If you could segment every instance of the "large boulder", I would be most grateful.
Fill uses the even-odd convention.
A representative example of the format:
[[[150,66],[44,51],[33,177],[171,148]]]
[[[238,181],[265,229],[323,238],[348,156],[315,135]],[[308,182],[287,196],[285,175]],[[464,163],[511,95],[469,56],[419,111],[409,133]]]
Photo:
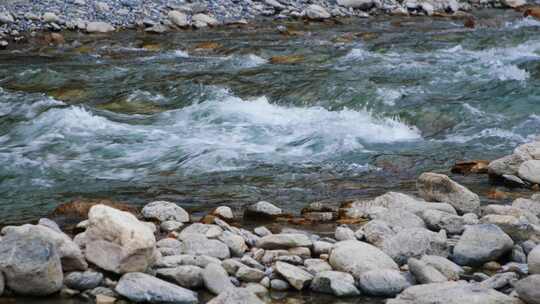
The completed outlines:
[[[485,216],[480,219],[480,223],[485,224],[492,224],[497,226],[500,228],[514,240],[517,242],[521,242],[531,240],[536,242],[540,242],[540,225],[535,224],[531,223],[527,216],[527,215],[517,217],[510,215],[503,215],[491,214]]]
[[[335,270],[347,272],[353,275],[356,279],[360,278],[361,274],[368,271],[385,269],[398,270],[398,265],[386,254],[379,249],[370,244],[358,241],[350,240],[336,243],[334,248],[331,252],[329,258],[329,263]]]
[[[132,272],[123,275],[116,286],[115,291],[129,300],[137,303],[141,302],[156,303],[195,304],[198,303],[197,293],[192,291],[159,279],[147,274],[136,272]]]
[[[519,304],[520,302],[518,299],[508,296],[493,289],[486,288],[476,284],[472,284],[462,281],[457,282],[449,282],[428,284],[412,286],[404,291],[395,298],[387,301],[386,304],[432,304],[436,303],[453,304]]]
[[[527,304],[540,304],[540,275],[532,275],[519,281],[515,284],[517,295]]]
[[[453,259],[458,265],[477,266],[490,261],[495,261],[503,255],[511,251],[514,244],[511,238],[497,226],[492,224],[481,224],[467,227],[454,248],[453,255]]]
[[[301,290],[310,284],[313,278],[313,275],[306,271],[296,266],[292,265],[288,263],[278,261],[275,265],[276,271],[282,276],[297,290]]]
[[[362,273],[358,280],[361,291],[369,295],[390,298],[388,297],[393,297],[410,286],[409,282],[398,270],[386,269],[380,270],[373,270]]]
[[[529,160],[524,162],[519,166],[518,171],[518,176],[523,180],[536,184],[540,184],[540,160]]]
[[[5,283],[8,288],[17,294],[35,296],[44,296],[52,294],[58,291],[62,288],[63,276],[60,257],[54,244],[46,239],[42,239],[40,236],[11,234],[3,237],[0,241],[0,271],[3,275],[5,279]]]
[[[52,228],[42,225],[33,225],[28,224],[20,226],[8,226],[1,230],[5,236],[12,236],[15,238],[24,238],[34,236],[47,241],[55,246],[57,252],[61,259],[63,271],[83,270],[87,269],[88,265],[81,250],[78,245],[73,242],[70,237],[64,233]]]
[[[540,245],[537,245],[529,254],[527,258],[528,263],[529,273],[534,274],[540,274]]]
[[[189,214],[182,208],[174,203],[165,201],[156,201],[148,204],[142,209],[141,213],[145,219],[156,220],[160,222],[171,221],[181,222],[182,223],[189,222],[190,218]]]
[[[411,229],[405,229],[393,236],[385,239],[382,244],[382,250],[398,263],[400,265],[405,264],[410,257],[420,258],[424,255],[435,255],[447,257],[449,253],[446,234],[442,231],[438,233],[433,232],[423,228],[415,228]]]
[[[216,297],[209,301],[207,304],[264,304],[264,302],[259,299],[253,292],[248,290],[244,288],[231,288],[221,293]]]
[[[288,249],[298,247],[309,247],[313,244],[310,238],[304,234],[294,233],[285,233],[281,234],[273,234],[265,236],[259,239],[256,243],[256,247],[266,249]]]
[[[104,205],[96,205],[90,209],[89,216],[89,226],[85,233],[85,253],[86,259],[102,269],[120,274],[130,272],[142,272],[147,270],[150,265],[154,262],[156,249],[156,240],[152,229],[146,224],[140,221],[131,213],[120,211]]]
[[[347,273],[334,271],[324,271],[316,274],[311,284],[311,289],[314,291],[323,293],[332,294],[339,297],[354,296],[358,296],[360,293],[355,285],[355,280],[353,276]]]
[[[458,212],[465,213],[470,213],[468,212],[476,213],[480,206],[480,200],[477,194],[472,192],[463,186],[457,183],[445,175],[428,172],[420,175],[417,181],[417,188],[420,194],[420,196],[426,200],[431,201],[445,202],[453,206]]]

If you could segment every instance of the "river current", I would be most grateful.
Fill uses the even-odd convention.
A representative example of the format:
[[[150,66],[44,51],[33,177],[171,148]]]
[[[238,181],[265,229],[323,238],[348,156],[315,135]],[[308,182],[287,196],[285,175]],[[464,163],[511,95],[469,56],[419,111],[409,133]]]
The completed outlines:
[[[48,214],[58,204],[78,198],[105,198],[139,205],[157,199],[172,200],[193,211],[205,210],[226,203],[240,210],[245,204],[264,199],[295,212],[308,203],[321,200],[336,204],[348,199],[382,193],[388,189],[412,191],[415,175],[426,170],[447,170],[455,160],[467,159],[492,159],[509,153],[515,146],[533,138],[540,129],[540,22],[510,11],[488,10],[478,12],[476,29],[465,28],[461,19],[377,17],[366,20],[344,20],[342,24],[313,24],[289,23],[289,35],[280,34],[273,24],[244,28],[230,28],[172,33],[158,36],[131,32],[95,37],[74,34],[66,35],[67,45],[60,48],[30,43],[15,50],[0,51],[0,224],[32,220]]]

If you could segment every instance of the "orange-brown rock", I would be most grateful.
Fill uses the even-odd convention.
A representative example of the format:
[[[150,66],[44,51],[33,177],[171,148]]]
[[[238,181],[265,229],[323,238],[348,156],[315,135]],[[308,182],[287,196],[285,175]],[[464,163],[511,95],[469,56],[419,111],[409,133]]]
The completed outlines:
[[[476,20],[475,22],[474,18],[469,18],[465,19],[464,23],[464,27],[469,28],[475,28],[476,24]]]
[[[62,34],[58,33],[50,33],[45,35],[44,35],[43,39],[44,39],[45,44],[51,44],[60,45],[65,43],[65,40]]]
[[[270,58],[270,63],[275,64],[296,64],[301,62],[305,59],[303,55],[280,55],[278,56],[274,56]]]
[[[220,44],[216,42],[203,42],[198,44],[193,48],[196,49],[209,50],[213,50],[217,49],[221,47],[221,44]]]
[[[540,19],[540,6],[537,6],[533,7],[528,7],[524,12],[524,16],[526,17],[530,16],[536,18],[536,19]]]
[[[498,200],[503,200],[508,198],[510,196],[506,192],[495,189],[491,189],[487,192],[486,196],[491,199]]]
[[[452,173],[459,174],[486,174],[488,173],[488,169],[489,161],[483,160],[474,160],[472,161],[460,161],[455,163],[451,170]]]
[[[86,218],[91,207],[95,205],[101,204],[121,210],[136,214],[138,213],[138,209],[133,206],[126,204],[127,203],[116,202],[106,199],[77,199],[70,202],[61,204],[55,208],[52,214],[54,216],[66,216],[75,217]]]

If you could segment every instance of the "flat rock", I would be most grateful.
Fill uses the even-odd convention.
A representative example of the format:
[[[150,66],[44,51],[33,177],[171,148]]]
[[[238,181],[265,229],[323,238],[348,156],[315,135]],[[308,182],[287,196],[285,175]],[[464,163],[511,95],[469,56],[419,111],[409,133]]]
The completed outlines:
[[[190,304],[194,304],[198,303],[197,293],[179,286],[164,281],[144,273],[132,272],[123,275],[116,286],[115,291],[131,301],[136,302],[161,303]]]
[[[210,26],[215,26],[219,24],[219,21],[218,21],[214,18],[205,14],[204,14],[199,13],[192,16],[192,22],[194,27],[198,28],[202,28]]]
[[[156,271],[156,276],[186,288],[191,289],[195,289],[199,288],[203,286],[202,268],[197,266],[189,265],[183,265],[173,268],[161,268]]]
[[[381,270],[373,270],[362,273],[359,278],[359,286],[362,292],[369,295],[390,298],[388,297],[393,297],[411,285],[407,280],[398,270],[386,269]]]
[[[467,226],[467,227],[455,247],[453,253],[453,259],[457,264],[471,266],[478,266],[490,261],[494,261],[511,250],[514,244],[511,238],[497,226],[492,224],[479,224],[481,225]]]
[[[514,200],[512,204],[512,207],[527,211],[537,216],[537,217],[540,216],[540,202],[532,199],[519,198],[515,200]]]
[[[468,212],[476,213],[480,206],[480,200],[478,196],[463,186],[457,183],[445,175],[441,174],[427,172],[420,175],[417,181],[417,188],[420,194],[420,196],[426,200],[431,201],[445,202],[453,206],[458,212],[465,213],[470,213]]]
[[[244,288],[231,288],[221,293],[216,297],[209,301],[207,304],[264,304],[264,302],[259,299],[254,293]]]
[[[241,266],[237,271],[235,276],[240,280],[246,282],[260,282],[265,276],[265,272],[261,270],[258,269],[245,266]]]
[[[309,247],[313,244],[310,238],[304,234],[296,233],[286,233],[282,234],[274,234],[265,236],[259,239],[256,243],[256,247],[266,249],[288,249],[296,247]]]
[[[527,304],[540,304],[540,275],[532,275],[517,282],[515,286],[518,296]]]
[[[10,234],[1,238],[0,243],[0,269],[4,276],[6,286],[11,290],[17,294],[35,296],[45,296],[57,292],[62,288],[63,276],[60,257],[57,252],[56,247],[49,241],[38,236]]]
[[[313,275],[306,271],[296,266],[292,265],[288,263],[278,261],[275,265],[276,271],[281,275],[297,290],[301,290],[308,286],[311,282],[313,278]]]
[[[142,209],[141,213],[145,219],[156,220],[160,222],[171,221],[175,221],[183,223],[189,222],[190,218],[188,213],[182,208],[174,203],[165,201],[156,201],[148,204]]]
[[[221,259],[225,259],[230,257],[230,251],[228,246],[222,242],[218,240],[208,239],[205,235],[199,234],[183,234],[179,237],[182,242],[181,249],[183,253],[191,255],[204,255]]]
[[[318,292],[330,294],[340,297],[358,296],[360,293],[355,285],[355,280],[353,276],[348,273],[341,272],[335,271],[324,271],[316,274],[311,283],[311,290]]]
[[[370,9],[375,6],[375,2],[372,0],[337,0],[337,4],[341,6],[353,8],[357,9],[366,10]]]
[[[398,270],[398,265],[389,256],[379,249],[370,244],[358,241],[351,240],[336,243],[334,249],[330,252],[329,263],[336,270],[351,273],[357,280],[362,273],[372,270],[390,269],[394,270]]]
[[[436,303],[453,304],[520,304],[519,300],[489,288],[482,287],[477,284],[472,284],[462,281],[457,282],[451,282],[427,284],[413,286],[406,289],[394,299],[389,299],[385,304],[432,304]]]
[[[99,286],[102,282],[104,278],[103,274],[93,271],[86,271],[84,272],[72,272],[66,275],[64,279],[64,284],[69,288],[81,291],[93,289]]]
[[[86,249],[85,253],[86,259],[102,269],[120,274],[130,272],[137,272],[146,271],[154,262],[156,255],[156,242],[153,229],[130,213],[121,211],[104,205],[95,205],[90,209],[89,216],[89,226],[85,233],[85,245]]]

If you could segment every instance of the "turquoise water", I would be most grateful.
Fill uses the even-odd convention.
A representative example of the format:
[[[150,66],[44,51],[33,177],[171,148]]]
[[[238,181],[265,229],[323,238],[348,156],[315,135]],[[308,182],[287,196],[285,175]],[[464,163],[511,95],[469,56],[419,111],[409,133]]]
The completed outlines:
[[[31,44],[17,50],[0,51],[0,224],[28,220],[48,214],[57,204],[76,198],[105,198],[137,204],[157,199],[173,200],[192,210],[203,210],[225,203],[239,209],[245,204],[264,198],[292,211],[318,199],[337,203],[350,198],[373,195],[392,189],[411,190],[414,178],[420,171],[445,169],[458,159],[491,159],[508,153],[517,145],[533,138],[540,128],[540,21],[521,18],[516,12],[491,10],[479,12],[476,29],[465,29],[460,19],[378,17],[367,20],[344,20],[343,25],[289,23],[293,36],[280,35],[272,24],[250,28],[172,33],[162,36],[128,33],[97,37],[74,34],[66,35],[68,45],[62,48]],[[290,64],[275,64],[276,56],[289,56]]]

